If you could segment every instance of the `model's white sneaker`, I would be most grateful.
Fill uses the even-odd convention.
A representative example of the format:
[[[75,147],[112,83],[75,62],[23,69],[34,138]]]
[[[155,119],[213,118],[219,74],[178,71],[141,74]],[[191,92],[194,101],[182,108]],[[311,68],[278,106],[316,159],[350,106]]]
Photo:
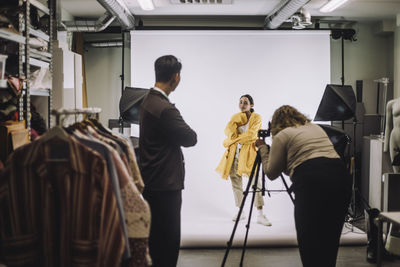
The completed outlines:
[[[257,218],[257,223],[260,224],[264,225],[265,226],[272,226],[271,222],[267,219],[265,215],[261,214],[263,215],[258,215]]]
[[[239,221],[242,220],[244,220],[246,217],[242,211],[241,217],[240,215]],[[236,220],[238,216],[238,212],[232,219],[232,221],[236,221]]]

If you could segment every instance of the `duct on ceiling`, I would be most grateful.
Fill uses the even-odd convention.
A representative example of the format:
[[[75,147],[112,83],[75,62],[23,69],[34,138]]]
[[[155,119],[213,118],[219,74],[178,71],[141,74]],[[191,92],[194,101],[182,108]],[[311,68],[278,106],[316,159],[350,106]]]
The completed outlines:
[[[130,12],[128,8],[122,2],[115,0],[97,0],[107,11],[96,21],[86,19],[82,19],[73,21],[68,21],[62,22],[59,24],[68,31],[73,32],[100,32],[106,28],[117,18],[121,25],[123,29],[129,30],[134,28],[135,18]]]
[[[109,12],[117,18],[123,28],[126,30],[134,29],[135,23],[135,18],[126,6],[123,1],[113,0],[97,0],[99,4],[100,4]]]
[[[283,0],[274,10],[273,12],[266,17],[264,24],[265,27],[269,29],[275,29],[277,28],[294,14],[301,8],[311,0]]]
[[[96,21],[90,20],[81,20],[69,21],[65,21],[63,26],[67,31],[74,32],[99,32],[103,30],[109,26],[114,20],[115,18],[116,17],[107,11],[105,14]]]

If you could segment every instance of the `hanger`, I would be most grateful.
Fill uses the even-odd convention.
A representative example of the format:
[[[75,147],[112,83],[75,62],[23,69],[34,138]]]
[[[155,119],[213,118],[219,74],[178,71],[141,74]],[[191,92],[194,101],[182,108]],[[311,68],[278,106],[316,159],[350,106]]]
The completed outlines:
[[[81,122],[83,123],[83,124],[87,126],[91,126],[93,128],[97,131],[97,127],[98,128],[91,120],[87,119]]]
[[[55,126],[53,127],[39,139],[41,142],[45,142],[50,140],[54,138],[57,138],[67,142],[69,142],[69,138],[68,134],[62,127],[58,126]]]
[[[111,134],[113,133],[108,129],[103,126],[98,120],[94,119],[89,119],[89,121],[90,121],[100,130],[106,133]]]
[[[48,155],[45,160],[47,162],[69,162],[69,149],[70,141],[68,133],[61,127],[60,126],[56,126],[52,128],[49,131],[37,140],[40,142],[44,143],[48,141],[56,139],[56,140],[60,140],[63,142],[59,143],[56,143],[49,146]]]
[[[77,130],[85,134],[87,133],[87,128],[85,124],[81,122],[77,122],[73,124],[68,127],[67,127],[70,131],[74,132],[73,131]]]

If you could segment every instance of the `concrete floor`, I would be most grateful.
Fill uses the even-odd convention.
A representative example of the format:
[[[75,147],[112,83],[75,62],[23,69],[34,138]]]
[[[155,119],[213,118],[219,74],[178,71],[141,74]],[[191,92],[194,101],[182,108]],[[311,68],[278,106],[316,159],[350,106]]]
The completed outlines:
[[[288,248],[247,248],[243,266],[254,267],[262,266],[265,267],[302,267],[297,247]],[[225,249],[205,249],[182,249],[179,254],[178,267],[214,267],[221,266],[222,261],[225,253]],[[337,261],[337,267],[367,267],[376,266],[376,264],[371,264],[366,261],[366,246],[340,246]],[[231,249],[229,253],[228,259],[225,265],[226,267],[239,266],[242,250],[240,249]],[[382,266],[389,267],[400,267],[400,259],[393,261],[384,261]]]

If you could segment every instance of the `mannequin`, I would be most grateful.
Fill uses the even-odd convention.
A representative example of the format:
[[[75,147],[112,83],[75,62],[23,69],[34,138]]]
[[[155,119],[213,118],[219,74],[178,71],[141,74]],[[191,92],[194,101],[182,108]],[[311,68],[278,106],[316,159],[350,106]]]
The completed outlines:
[[[399,153],[400,149],[400,98],[395,99],[391,100],[387,103],[386,112],[386,127],[385,131],[384,152],[389,151],[392,163],[395,157]],[[400,166],[393,166],[393,170],[396,174],[400,172]]]
[[[396,98],[388,102],[386,108],[386,124],[384,146],[384,152],[389,151],[391,160],[392,163],[394,159],[400,152],[400,98]],[[400,227],[394,227],[391,225],[385,248],[391,253],[396,255],[400,255]],[[393,170],[396,174],[400,172],[400,166],[393,166]]]

